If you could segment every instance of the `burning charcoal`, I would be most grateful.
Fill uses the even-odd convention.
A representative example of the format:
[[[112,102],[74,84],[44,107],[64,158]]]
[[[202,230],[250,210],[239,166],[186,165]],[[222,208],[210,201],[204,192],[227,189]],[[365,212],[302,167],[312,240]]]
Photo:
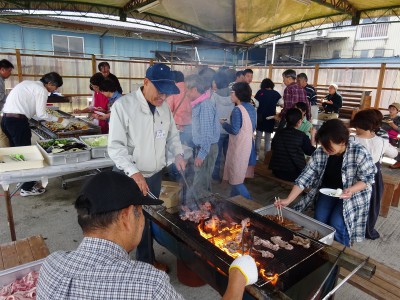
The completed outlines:
[[[282,248],[285,248],[287,250],[292,250],[293,248],[293,246],[287,242],[282,240],[282,237],[280,236],[273,236],[272,238],[271,236],[271,241],[275,244]]]
[[[208,231],[214,231],[218,230],[219,227],[221,222],[217,215],[213,215],[210,220],[206,221],[204,225],[204,229],[206,229]]]

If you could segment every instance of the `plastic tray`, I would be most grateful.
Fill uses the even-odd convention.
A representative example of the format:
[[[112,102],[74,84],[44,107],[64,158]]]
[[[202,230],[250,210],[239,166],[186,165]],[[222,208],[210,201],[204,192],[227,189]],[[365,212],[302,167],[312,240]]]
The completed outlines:
[[[9,284],[18,279],[20,279],[29,273],[33,271],[39,272],[38,271],[40,270],[41,266],[45,259],[42,259],[31,262],[18,266],[4,270],[0,271],[0,288],[4,286]]]
[[[94,158],[109,158],[108,152],[107,150],[107,146],[101,147],[93,147],[89,145],[86,141],[87,139],[100,137],[102,136],[106,136],[108,139],[108,134],[104,134],[102,135],[89,135],[81,136],[80,139],[83,143],[90,147],[91,147],[91,157]]]
[[[282,213],[283,217],[288,219],[294,222],[299,225],[305,227],[301,230],[299,232],[309,237],[309,232],[307,231],[312,231],[317,230],[322,237],[318,240],[321,242],[330,245],[333,243],[334,236],[335,230],[334,228],[307,216],[287,207],[282,207]],[[264,216],[265,215],[276,215],[277,211],[275,206],[273,204],[256,210],[254,212]]]
[[[37,146],[25,146],[21,147],[14,147],[0,148],[0,161],[3,161],[5,163],[0,163],[0,172],[4,172],[11,171],[28,169],[41,168],[44,166],[44,159],[40,151]],[[9,156],[11,154],[23,154],[26,160],[27,161],[16,161],[12,160]]]
[[[57,165],[70,164],[82,162],[87,161],[91,159],[91,155],[90,153],[91,149],[88,145],[86,150],[82,150],[74,152],[53,153],[51,154],[47,153],[41,146],[40,143],[44,142],[51,141],[51,139],[49,140],[41,140],[37,142],[40,151],[43,155],[46,161],[49,165]],[[72,140],[79,143],[83,143],[81,141],[76,138],[66,138],[66,140]]]

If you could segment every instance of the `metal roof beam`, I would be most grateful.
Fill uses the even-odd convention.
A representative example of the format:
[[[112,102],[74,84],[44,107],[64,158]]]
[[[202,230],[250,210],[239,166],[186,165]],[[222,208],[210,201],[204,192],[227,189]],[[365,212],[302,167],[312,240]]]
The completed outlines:
[[[356,15],[357,11],[357,9],[350,4],[347,0],[310,0],[313,2],[323,5],[327,7],[332,8],[340,12],[352,15],[352,16]]]

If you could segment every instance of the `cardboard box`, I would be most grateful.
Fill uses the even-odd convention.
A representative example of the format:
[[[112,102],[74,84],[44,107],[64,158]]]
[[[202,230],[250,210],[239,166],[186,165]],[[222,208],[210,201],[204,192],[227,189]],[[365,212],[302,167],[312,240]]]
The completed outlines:
[[[164,201],[164,205],[166,208],[170,208],[176,206],[178,206],[180,201],[181,188],[179,184],[180,183],[168,181],[163,181],[162,184],[160,196],[159,198]]]

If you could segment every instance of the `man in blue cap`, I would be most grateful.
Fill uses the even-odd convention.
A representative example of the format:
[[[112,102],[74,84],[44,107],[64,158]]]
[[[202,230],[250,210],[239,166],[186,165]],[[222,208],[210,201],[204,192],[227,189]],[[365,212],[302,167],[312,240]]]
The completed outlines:
[[[119,98],[112,107],[109,128],[108,151],[110,157],[114,162],[117,169],[133,179],[145,196],[149,191],[158,197],[161,189],[162,170],[166,165],[166,151],[170,151],[175,157],[175,163],[179,171],[185,169],[185,162],[183,158],[183,152],[177,128],[168,105],[165,101],[168,95],[180,93],[174,82],[172,73],[169,67],[161,63],[150,66],[147,70],[143,85],[136,91]],[[155,261],[149,221],[146,217],[146,223],[141,242],[138,246],[136,254],[137,260],[149,263],[162,270],[168,271],[167,266]]]

